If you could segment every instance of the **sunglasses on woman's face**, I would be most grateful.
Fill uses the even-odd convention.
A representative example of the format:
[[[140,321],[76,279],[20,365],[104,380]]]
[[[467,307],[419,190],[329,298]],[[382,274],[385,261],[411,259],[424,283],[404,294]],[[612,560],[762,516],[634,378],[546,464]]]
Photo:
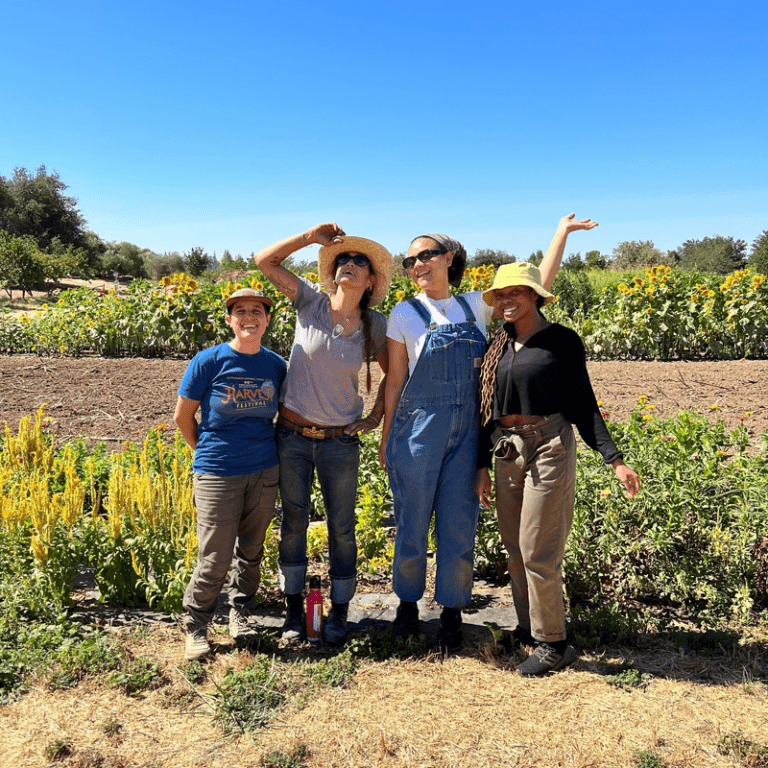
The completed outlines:
[[[405,270],[409,270],[415,266],[417,260],[423,263],[431,261],[435,257],[447,253],[447,251],[442,249],[425,249],[416,255],[403,258],[402,265]]]
[[[358,254],[342,253],[337,256],[335,260],[335,267],[347,264],[350,260],[354,263],[357,267],[370,266],[370,261],[368,257],[362,254]]]

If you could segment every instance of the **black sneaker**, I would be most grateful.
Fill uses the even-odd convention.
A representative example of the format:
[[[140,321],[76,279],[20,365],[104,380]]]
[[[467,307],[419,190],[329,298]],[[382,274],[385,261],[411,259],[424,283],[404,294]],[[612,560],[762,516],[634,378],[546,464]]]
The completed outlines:
[[[306,631],[303,608],[303,595],[300,593],[293,595],[286,595],[286,601],[287,611],[286,618],[281,630],[281,639],[291,642],[296,642],[302,640],[306,637]]]
[[[462,618],[460,609],[450,608],[444,607],[441,616],[441,623],[438,635],[438,642],[443,652],[454,652],[459,650],[462,646],[463,641],[462,630]]]
[[[561,641],[556,644],[539,643],[533,652],[522,662],[516,667],[522,676],[537,676],[562,669],[573,663],[578,657],[576,650],[565,641]]]
[[[331,644],[342,644],[346,639],[348,631],[347,629],[348,603],[333,603],[331,611],[327,619],[323,624],[322,634],[323,641]]]
[[[417,602],[410,602],[401,600],[396,612],[396,616],[392,625],[392,638],[406,640],[419,634],[420,630],[418,607]]]

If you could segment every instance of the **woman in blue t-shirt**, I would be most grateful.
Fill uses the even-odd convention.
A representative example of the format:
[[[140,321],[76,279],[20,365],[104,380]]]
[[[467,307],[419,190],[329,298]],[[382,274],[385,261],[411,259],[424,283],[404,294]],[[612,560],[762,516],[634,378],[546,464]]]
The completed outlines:
[[[226,301],[227,320],[235,334],[235,339],[200,352],[190,361],[180,385],[174,419],[188,445],[194,450],[194,501],[197,513],[198,561],[184,596],[186,640],[185,659],[196,660],[211,652],[206,633],[231,564],[228,590],[230,603],[229,630],[234,638],[251,632],[246,614],[260,583],[260,567],[266,530],[274,514],[278,485],[279,468],[273,421],[277,411],[279,391],[286,374],[285,360],[260,344],[270,319],[271,300],[258,291],[247,288],[233,292]]]
[[[308,562],[306,549],[313,475],[317,473],[324,500],[328,533],[332,609],[321,631],[325,642],[342,643],[347,636],[347,609],[356,587],[355,505],[359,464],[359,436],[375,429],[383,417],[385,382],[388,365],[385,316],[371,309],[387,295],[391,271],[391,255],[382,245],[364,238],[347,236],[337,224],[325,223],[267,246],[254,256],[255,263],[273,285],[291,300],[298,315],[286,382],[281,393],[277,431],[282,517],[279,559],[282,586],[286,597],[287,613],[281,637],[291,641],[304,637],[302,598]],[[282,264],[290,255],[309,244],[319,244],[318,269],[321,287],[291,272]],[[358,376],[364,364],[367,368],[367,388],[371,388],[370,361],[376,360],[384,373],[373,410],[363,418],[363,401],[358,391]]]

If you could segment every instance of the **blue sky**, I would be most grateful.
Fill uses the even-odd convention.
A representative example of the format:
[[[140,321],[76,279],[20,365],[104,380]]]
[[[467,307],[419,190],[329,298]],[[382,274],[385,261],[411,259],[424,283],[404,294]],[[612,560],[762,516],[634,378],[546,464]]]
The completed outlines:
[[[210,252],[247,255],[270,242],[324,221],[337,221],[348,233],[371,237],[397,253],[422,232],[443,231],[462,241],[471,255],[478,248],[502,248],[522,258],[547,245],[559,217],[570,212],[600,221],[600,228],[572,237],[567,251],[611,250],[623,240],[652,240],[665,251],[689,239],[721,234],[751,241],[768,227],[768,58],[765,44],[768,4],[757,2],[550,3],[411,1],[304,2],[176,1],[37,0],[33,3],[3,3],[3,32],[0,48],[0,174],[9,177],[17,166],[58,171],[91,229],[105,240],[126,240],[161,253],[201,246]]]

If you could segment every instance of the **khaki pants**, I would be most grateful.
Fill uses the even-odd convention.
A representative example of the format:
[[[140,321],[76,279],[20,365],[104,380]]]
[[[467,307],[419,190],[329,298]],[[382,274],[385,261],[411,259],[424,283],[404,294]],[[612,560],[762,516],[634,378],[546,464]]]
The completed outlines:
[[[266,531],[274,515],[278,487],[279,469],[277,465],[266,470],[238,476],[221,476],[195,473],[193,499],[197,513],[198,561],[183,598],[183,606],[186,612],[184,621],[187,631],[204,626],[212,620],[218,603],[218,598],[231,568],[228,590],[230,605],[240,610],[248,608],[259,586]]]
[[[508,567],[518,624],[529,629],[536,640],[551,642],[566,639],[564,602],[562,588],[562,561],[573,515],[576,456],[575,439],[572,426],[560,413],[544,418],[534,425],[516,428],[497,428],[494,434],[496,501],[500,535],[509,555]]]

